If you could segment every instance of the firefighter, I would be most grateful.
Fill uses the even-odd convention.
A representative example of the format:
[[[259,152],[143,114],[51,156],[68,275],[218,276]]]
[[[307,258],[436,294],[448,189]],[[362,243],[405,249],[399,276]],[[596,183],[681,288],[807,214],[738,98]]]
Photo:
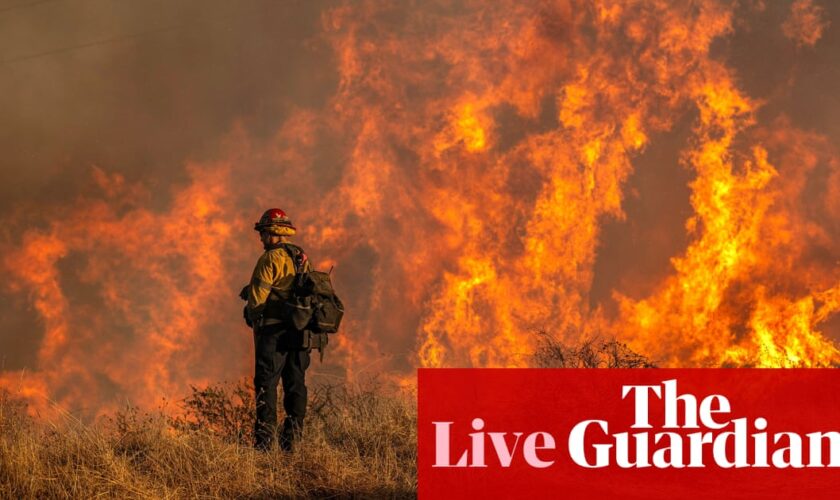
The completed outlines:
[[[274,208],[266,211],[253,227],[259,234],[265,251],[258,260],[249,283],[241,293],[247,301],[244,312],[246,321],[253,329],[255,346],[255,372],[254,381],[256,405],[255,436],[255,448],[266,450],[274,446],[277,423],[277,384],[282,379],[283,395],[283,406],[286,415],[279,438],[279,446],[288,452],[302,431],[307,402],[307,388],[305,382],[305,373],[310,363],[310,353],[305,341],[306,331],[295,330],[283,317],[282,305],[291,290],[296,272],[309,272],[310,266],[305,254],[300,248],[289,243],[289,238],[297,232],[295,227],[283,210]]]

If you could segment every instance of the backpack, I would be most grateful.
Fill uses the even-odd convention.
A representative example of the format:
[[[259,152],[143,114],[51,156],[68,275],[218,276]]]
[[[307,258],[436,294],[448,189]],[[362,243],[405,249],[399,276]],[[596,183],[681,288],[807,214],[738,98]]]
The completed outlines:
[[[282,246],[291,258],[294,264],[296,275],[289,294],[281,307],[283,317],[297,330],[308,330],[317,334],[331,334],[337,332],[344,314],[344,305],[333,289],[330,277],[331,272],[314,271],[304,271],[306,257],[301,248],[287,243]],[[326,339],[318,339],[318,342],[326,343]]]

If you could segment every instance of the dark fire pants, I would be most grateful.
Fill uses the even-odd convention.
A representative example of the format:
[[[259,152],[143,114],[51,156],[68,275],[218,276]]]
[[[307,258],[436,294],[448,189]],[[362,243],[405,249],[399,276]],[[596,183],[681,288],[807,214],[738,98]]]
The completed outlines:
[[[254,382],[256,397],[255,447],[268,450],[273,444],[277,425],[277,384],[282,378],[283,396],[283,405],[286,415],[280,437],[280,446],[285,450],[289,450],[302,429],[307,405],[307,389],[305,383],[305,372],[310,364],[309,351],[300,349],[303,332],[284,330],[279,324],[260,328],[255,335],[255,373]]]

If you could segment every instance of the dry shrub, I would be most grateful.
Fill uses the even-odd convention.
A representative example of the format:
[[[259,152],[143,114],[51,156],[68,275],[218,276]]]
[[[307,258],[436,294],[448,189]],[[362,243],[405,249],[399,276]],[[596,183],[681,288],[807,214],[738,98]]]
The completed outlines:
[[[255,403],[253,387],[244,380],[234,384],[223,383],[202,388],[191,386],[192,394],[182,401],[183,414],[175,417],[171,420],[171,426],[177,430],[203,432],[208,433],[227,442],[247,445],[253,442]]]
[[[631,350],[628,346],[614,339],[604,340],[598,337],[582,340],[578,345],[571,345],[565,344],[546,332],[540,332],[534,357],[535,365],[539,367],[554,368],[655,368],[655,364],[648,358]]]

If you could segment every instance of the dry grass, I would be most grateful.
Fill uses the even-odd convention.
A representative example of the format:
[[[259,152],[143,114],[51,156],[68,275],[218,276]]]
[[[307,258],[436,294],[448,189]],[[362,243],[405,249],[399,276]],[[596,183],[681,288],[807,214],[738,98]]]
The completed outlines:
[[[144,414],[132,408],[113,417],[88,426],[67,416],[59,424],[37,423],[25,416],[24,407],[0,396],[0,498],[89,498],[98,496],[128,498],[265,498],[313,496],[324,497],[415,497],[416,485],[416,409],[413,398],[387,394],[379,388],[319,387],[312,396],[303,445],[289,455],[280,451],[261,453],[250,449],[252,401],[248,387],[243,384],[196,389],[184,403],[186,415],[176,419],[157,414]]]
[[[182,402],[183,413],[177,417],[145,413],[130,408],[93,424],[85,424],[67,415],[56,424],[33,420],[26,415],[26,408],[0,392],[0,498],[203,498],[358,497],[395,498],[416,496],[416,443],[417,411],[414,397],[386,390],[374,382],[363,387],[319,386],[312,390],[303,444],[290,455],[279,451],[263,453],[251,449],[254,405],[251,386],[243,383],[193,388],[192,395]],[[532,364],[543,367],[592,368],[630,368],[653,367],[651,361],[614,340],[591,339],[570,347],[547,334],[541,334]]]

